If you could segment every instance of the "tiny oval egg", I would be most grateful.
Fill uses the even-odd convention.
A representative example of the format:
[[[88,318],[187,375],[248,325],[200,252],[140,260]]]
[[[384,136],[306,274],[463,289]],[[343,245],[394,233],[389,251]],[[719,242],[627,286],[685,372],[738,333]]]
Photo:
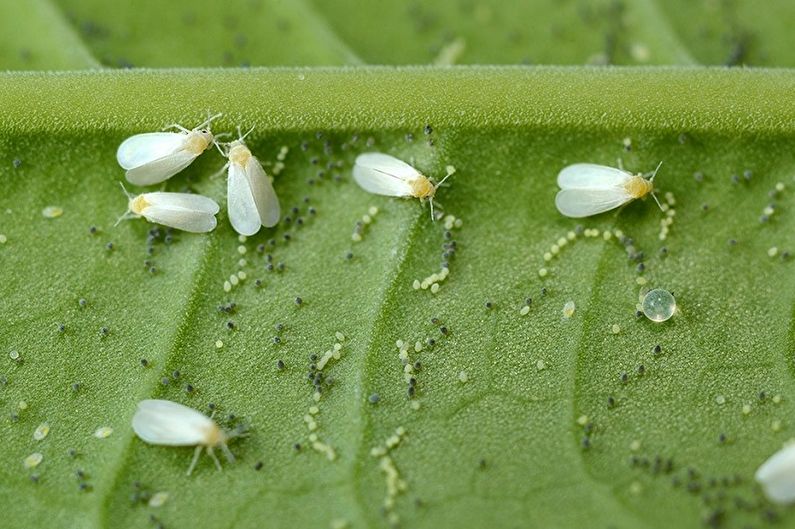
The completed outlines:
[[[644,297],[642,303],[642,309],[645,316],[649,319],[655,322],[662,322],[666,321],[672,317],[676,310],[676,302],[674,297],[669,291],[662,289],[655,289],[648,292]]]

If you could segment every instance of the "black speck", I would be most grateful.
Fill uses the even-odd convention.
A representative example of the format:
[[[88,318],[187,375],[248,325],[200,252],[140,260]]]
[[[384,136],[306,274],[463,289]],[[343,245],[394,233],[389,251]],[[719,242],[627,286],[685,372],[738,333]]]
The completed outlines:
[[[254,468],[257,472],[258,471],[262,469],[264,465],[262,461],[258,461],[254,466]]]
[[[112,242],[107,242],[109,243],[106,243],[105,247],[108,251],[112,251],[114,248],[114,246]]]
[[[191,384],[187,384],[185,387],[185,392],[188,393],[193,393],[195,389],[193,385]]]
[[[300,306],[301,305],[303,304],[303,301],[301,297],[296,297],[294,301],[295,301],[295,304]]]
[[[283,360],[279,359],[276,364],[278,370],[284,370],[286,366]]]
[[[379,402],[380,400],[380,396],[376,393],[372,393],[368,398],[368,402],[371,404],[375,404]]]
[[[12,163],[14,168],[16,169],[20,167],[22,164],[23,163],[21,159],[15,158]]]
[[[168,385],[170,384],[170,380],[169,377],[163,377],[161,380],[162,385]]]

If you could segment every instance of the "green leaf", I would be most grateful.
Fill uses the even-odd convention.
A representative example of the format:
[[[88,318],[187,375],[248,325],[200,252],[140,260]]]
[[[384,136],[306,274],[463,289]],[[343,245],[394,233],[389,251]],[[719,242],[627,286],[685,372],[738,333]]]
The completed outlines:
[[[712,515],[728,527],[759,526],[772,513],[791,526],[792,512],[767,505],[752,482],[755,468],[794,434],[792,372],[793,266],[781,254],[794,248],[792,194],[795,75],[783,70],[519,68],[454,68],[90,72],[66,74],[17,73],[0,75],[0,196],[2,345],[0,492],[9,525],[25,527],[152,527],[151,514],[168,527],[330,527],[384,527],[396,516],[405,527],[698,527]],[[123,137],[177,121],[191,127],[209,110],[224,112],[215,132],[256,126],[248,144],[272,173],[282,146],[290,149],[274,183],[289,221],[240,243],[221,212],[218,229],[208,235],[162,234],[148,245],[149,224],[139,219],[113,225],[126,206],[114,153]],[[554,207],[556,173],[578,160],[613,165],[618,157],[630,171],[649,171],[664,161],[655,181],[661,201],[673,192],[676,214],[666,241],[659,241],[661,213],[650,199],[583,222],[561,217]],[[192,449],[148,446],[134,436],[129,424],[138,400],[168,398],[207,412],[211,401],[224,425],[232,413],[251,426],[251,435],[230,445],[238,460],[219,473],[205,456],[191,477],[185,476]],[[418,201],[369,196],[352,181],[349,169],[356,154],[369,150],[388,151],[438,179],[450,163],[458,170],[437,196],[445,211],[464,221],[451,235],[458,247],[437,295],[411,284],[439,270],[445,230]],[[168,190],[194,189],[224,202],[225,178],[212,175],[224,161],[210,151],[164,186]],[[641,278],[675,293],[680,313],[660,325],[635,316]],[[388,456],[407,488],[384,510],[388,481],[371,452],[402,427],[406,433]],[[340,358],[323,369],[334,381],[316,403],[307,376],[311,354],[322,355],[337,343],[336,332],[345,334]],[[410,362],[420,361],[416,397],[410,401],[396,340],[408,342]],[[603,230],[622,230],[645,255],[642,275],[617,240],[604,241]],[[314,405],[318,437],[336,450],[334,462],[312,448],[305,416]],[[577,226],[601,231],[599,237],[578,236],[547,263],[542,255]],[[143,491],[170,493],[161,508],[130,500]],[[350,235],[372,205],[379,209],[358,243]],[[242,269],[247,277],[226,294],[223,282]],[[38,468],[26,470],[22,460],[36,451],[44,456]],[[41,211],[50,205],[63,208],[63,216],[47,219]],[[50,435],[37,442],[32,432],[47,421]],[[415,353],[413,343],[431,338],[436,344]],[[768,222],[758,220],[770,202],[777,204]],[[107,439],[93,436],[104,425],[114,429]],[[577,308],[568,320],[561,310],[571,300]],[[217,307],[236,302],[233,315]],[[519,311],[533,297],[529,315]]]

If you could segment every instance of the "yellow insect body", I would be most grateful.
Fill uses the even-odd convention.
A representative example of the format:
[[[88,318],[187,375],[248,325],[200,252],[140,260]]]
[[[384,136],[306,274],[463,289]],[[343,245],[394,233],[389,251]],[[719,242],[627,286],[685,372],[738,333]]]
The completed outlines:
[[[635,175],[628,179],[624,186],[625,189],[632,198],[641,198],[652,192],[654,187],[652,181],[648,180],[641,175]]]
[[[419,173],[418,177],[411,181],[410,184],[413,197],[424,199],[427,198],[432,198],[435,194],[437,186],[435,186],[428,178]]]

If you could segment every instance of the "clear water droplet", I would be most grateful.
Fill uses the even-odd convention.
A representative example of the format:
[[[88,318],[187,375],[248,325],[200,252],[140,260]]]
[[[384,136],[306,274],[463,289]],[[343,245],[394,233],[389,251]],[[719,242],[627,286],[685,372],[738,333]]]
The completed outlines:
[[[664,322],[671,318],[676,310],[676,301],[672,294],[666,290],[662,289],[653,289],[644,296],[642,303],[642,309],[645,316],[649,319],[656,322]]]

